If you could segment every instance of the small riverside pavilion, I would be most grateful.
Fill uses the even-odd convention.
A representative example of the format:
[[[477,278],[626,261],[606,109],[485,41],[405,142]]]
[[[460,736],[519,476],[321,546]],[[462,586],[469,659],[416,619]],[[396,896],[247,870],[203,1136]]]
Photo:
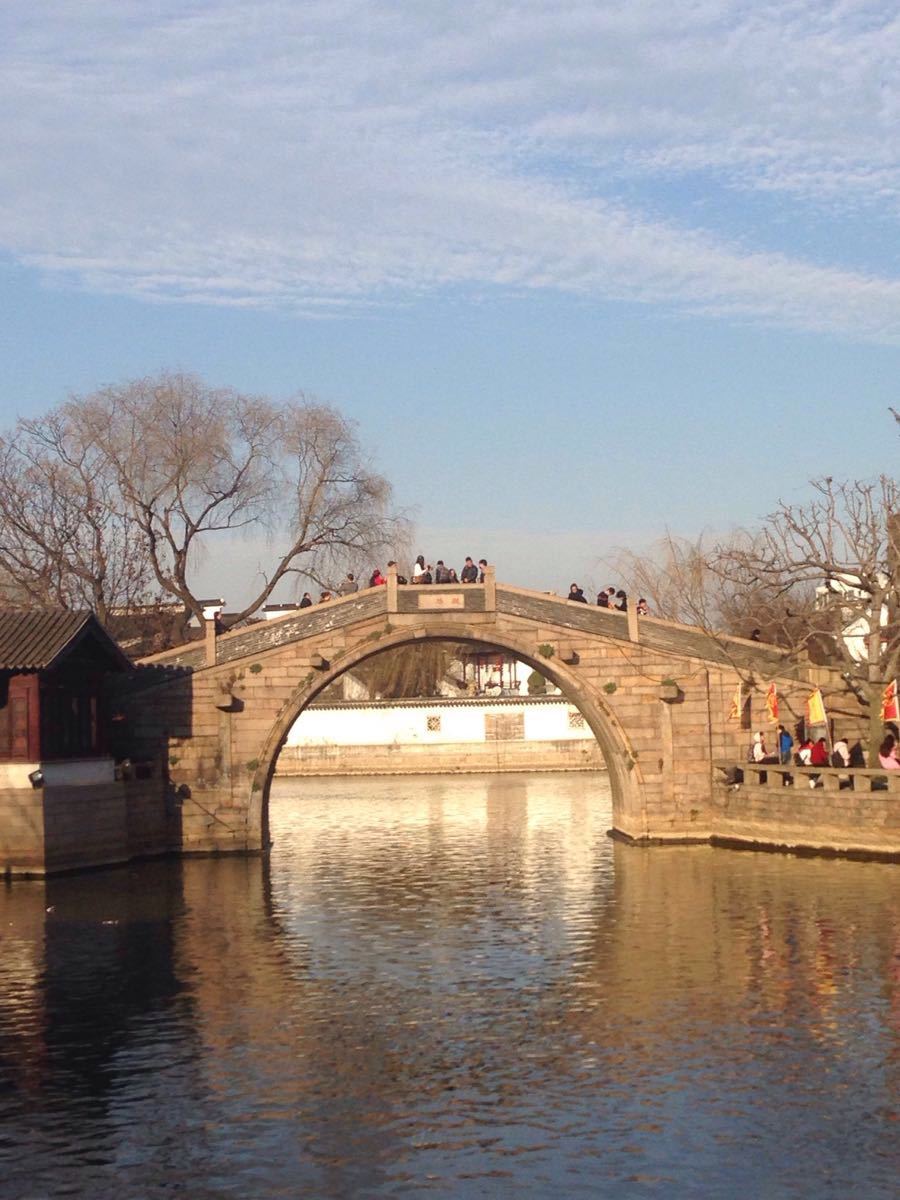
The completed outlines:
[[[103,682],[108,673],[130,670],[130,662],[91,612],[52,609],[26,610],[0,609],[0,780],[4,787],[32,786],[35,781],[28,777],[39,770],[45,782],[84,783],[109,782],[113,777],[113,763],[108,754],[108,728],[103,709]]]
[[[91,612],[56,609],[0,609],[0,874],[37,874],[126,860],[134,855],[134,832],[138,823],[149,836],[148,849],[165,840],[164,813],[159,780],[141,781],[139,788],[117,777],[111,743],[112,724],[103,695],[110,676],[132,670],[130,661]]]

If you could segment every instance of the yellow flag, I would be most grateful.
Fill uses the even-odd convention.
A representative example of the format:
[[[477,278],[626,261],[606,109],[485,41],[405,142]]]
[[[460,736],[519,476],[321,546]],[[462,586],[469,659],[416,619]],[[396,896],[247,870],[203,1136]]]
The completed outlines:
[[[768,716],[771,721],[777,722],[779,717],[779,705],[776,684],[773,682],[769,687],[766,696],[765,703]]]
[[[827,721],[823,698],[820,689],[816,688],[808,698],[806,708],[806,714],[807,724],[814,726],[826,725]]]
[[[728,716],[729,720],[740,720],[743,705],[742,686],[739,682],[735,691],[731,704]]]

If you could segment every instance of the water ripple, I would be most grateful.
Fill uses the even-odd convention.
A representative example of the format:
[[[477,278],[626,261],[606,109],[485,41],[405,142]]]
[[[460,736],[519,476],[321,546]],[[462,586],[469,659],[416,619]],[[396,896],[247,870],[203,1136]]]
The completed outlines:
[[[270,813],[275,844],[271,859],[152,863],[80,878],[19,884],[0,892],[0,1199],[84,1196],[137,1200],[161,1197],[558,1197],[895,1195],[900,1150],[900,891],[894,866],[743,855],[694,846],[642,851],[608,841],[609,800],[605,776],[576,775],[279,782]]]

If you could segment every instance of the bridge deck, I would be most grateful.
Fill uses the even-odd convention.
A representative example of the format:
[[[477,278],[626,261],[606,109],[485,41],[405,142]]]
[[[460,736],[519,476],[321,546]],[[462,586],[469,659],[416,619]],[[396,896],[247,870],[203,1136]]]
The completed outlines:
[[[383,586],[373,588],[221,635],[216,641],[216,660],[218,665],[237,661],[302,639],[348,627],[360,621],[383,615],[386,622],[402,617],[405,624],[413,614],[425,625],[438,623],[443,629],[456,623],[463,624],[475,614],[498,613],[545,626],[625,643],[636,642],[650,650],[709,662],[790,676],[795,673],[776,647],[710,633],[699,628],[643,616],[630,630],[628,616],[617,611],[569,602],[566,598],[506,585],[473,585],[399,585],[393,605],[390,589]],[[205,642],[195,641],[143,659],[142,664],[198,670],[207,665]]]

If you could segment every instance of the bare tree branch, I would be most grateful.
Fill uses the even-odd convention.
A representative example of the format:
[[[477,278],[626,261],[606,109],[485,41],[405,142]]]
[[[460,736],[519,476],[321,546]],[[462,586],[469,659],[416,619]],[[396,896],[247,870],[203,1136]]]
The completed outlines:
[[[301,573],[316,581],[347,556],[377,555],[406,536],[405,520],[391,510],[391,485],[365,461],[353,424],[332,408],[299,398],[283,403],[213,387],[193,375],[165,373],[73,398],[41,420],[19,422],[12,436],[0,443],[0,571],[23,596],[43,602],[91,605],[104,620],[113,609],[146,602],[153,590],[178,599],[187,615],[203,616],[193,576],[204,553],[212,553],[218,535],[265,530],[274,552],[260,588],[237,617],[246,617],[264,604],[283,577]]]

